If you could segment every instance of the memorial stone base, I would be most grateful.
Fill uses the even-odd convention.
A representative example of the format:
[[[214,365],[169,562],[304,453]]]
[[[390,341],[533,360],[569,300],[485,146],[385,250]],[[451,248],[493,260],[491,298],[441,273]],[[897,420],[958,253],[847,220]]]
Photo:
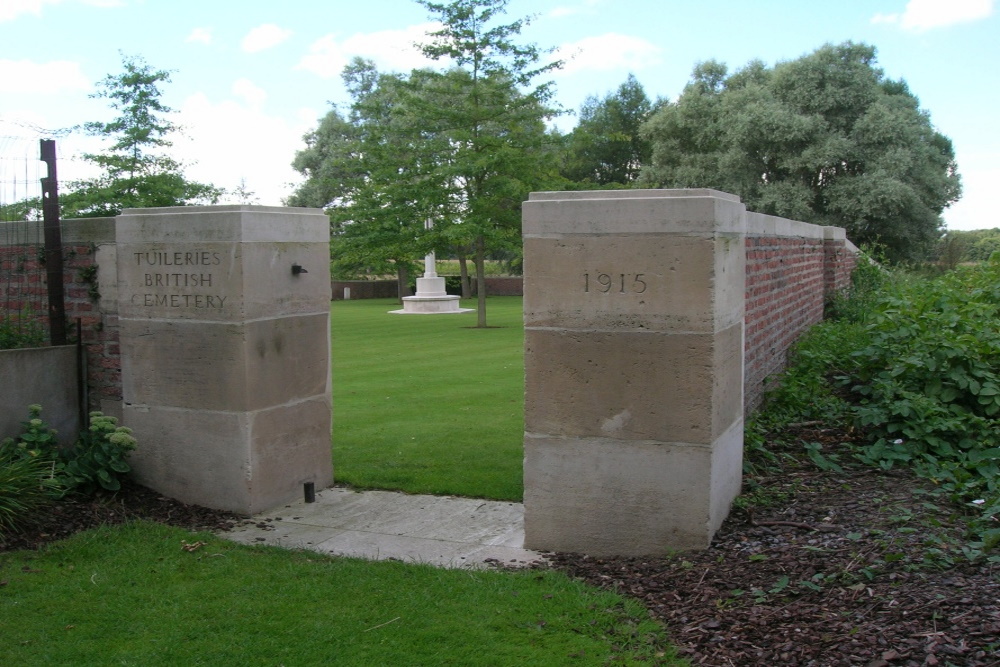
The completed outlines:
[[[180,501],[252,515],[302,496],[305,482],[319,489],[332,484],[331,429],[329,222],[323,211],[252,206],[129,209],[116,219],[123,386],[123,423],[132,428],[139,444],[131,459],[136,480]]]
[[[605,555],[645,555],[707,547],[740,490],[743,440],[743,346],[745,209],[735,196],[708,190],[625,191],[533,193],[523,209],[525,288],[525,429],[524,490],[525,548]]]
[[[389,311],[394,314],[439,314],[471,312],[472,309],[460,308],[460,297],[455,295],[447,295],[445,287],[445,277],[433,277],[431,278],[417,278],[417,284],[416,295],[402,298],[404,309]]]

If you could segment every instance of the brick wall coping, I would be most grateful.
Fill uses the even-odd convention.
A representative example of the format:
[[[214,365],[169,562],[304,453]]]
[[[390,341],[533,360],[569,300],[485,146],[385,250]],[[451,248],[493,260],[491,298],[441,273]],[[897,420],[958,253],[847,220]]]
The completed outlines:
[[[757,213],[747,211],[747,218],[746,232],[748,236],[766,236],[841,241],[846,240],[846,231],[841,227],[824,226]]]

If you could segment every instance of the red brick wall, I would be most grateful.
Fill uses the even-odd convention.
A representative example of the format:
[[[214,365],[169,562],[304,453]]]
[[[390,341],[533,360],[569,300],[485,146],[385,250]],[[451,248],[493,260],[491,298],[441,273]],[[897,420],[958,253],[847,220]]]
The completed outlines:
[[[18,313],[27,305],[41,318],[47,313],[47,292],[45,282],[45,268],[38,260],[38,256],[42,249],[39,245],[10,245],[0,247],[0,275],[4,276],[0,289],[0,307],[6,313]]]
[[[332,300],[336,301],[343,300],[344,287],[351,289],[351,300],[381,298],[397,298],[397,282],[393,280],[374,280],[372,281],[332,281]],[[495,296],[523,296],[523,277],[517,276],[515,277],[486,277],[487,294]]]
[[[486,277],[486,289],[487,295],[494,296],[523,296],[523,278],[519,276],[514,277]]]
[[[67,320],[67,335],[71,342],[76,340],[76,319],[80,318],[83,343],[87,350],[89,410],[102,410],[102,400],[119,402],[121,398],[121,369],[117,313],[114,304],[102,303],[97,285],[96,255],[99,244],[114,244],[114,220],[110,219],[64,220],[62,226],[64,269],[63,274],[65,309]],[[7,311],[18,311],[24,301],[45,303],[46,275],[44,268],[39,266],[37,246],[0,246],[0,259],[6,267],[16,266],[15,276],[23,276],[27,284],[18,286],[0,298],[0,306]],[[45,321],[45,312],[41,311],[40,318]],[[108,276],[111,283],[115,282],[115,276]]]
[[[96,245],[77,243],[68,246],[64,243],[64,284],[66,315],[72,326],[67,330],[75,337],[75,321],[79,317],[82,327],[82,340],[87,352],[87,379],[89,394],[89,409],[102,410],[102,401],[122,401],[121,376],[121,361],[117,312],[106,312],[108,308],[101,308],[101,300],[97,282],[97,275],[91,268],[96,266]]]
[[[825,302],[834,292],[848,287],[857,254],[838,228],[816,226],[748,214],[750,230],[746,239],[747,264],[746,269],[745,353],[744,401],[748,413],[759,406],[766,388],[766,378],[785,367],[788,351],[803,332],[823,319]]]
[[[333,301],[344,300],[344,288],[350,288],[350,300],[385,298],[396,298],[398,294],[398,284],[396,280],[377,280],[365,281],[331,281],[331,297]]]

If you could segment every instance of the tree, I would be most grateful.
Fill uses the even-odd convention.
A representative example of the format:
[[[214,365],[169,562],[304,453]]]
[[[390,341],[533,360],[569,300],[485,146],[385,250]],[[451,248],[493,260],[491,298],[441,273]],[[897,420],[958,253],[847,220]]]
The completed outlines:
[[[630,74],[625,82],[620,85],[616,92],[600,99],[596,96],[588,96],[581,109],[579,122],[568,138],[563,174],[571,181],[601,186],[614,184],[629,185],[635,182],[643,165],[648,163],[652,150],[649,140],[640,134],[640,129],[653,113],[655,107],[634,75]]]
[[[343,79],[353,100],[347,118],[334,108],[325,116],[318,129],[305,137],[307,147],[296,155],[292,166],[307,178],[286,203],[293,206],[313,206],[328,209],[332,227],[332,250],[335,266],[344,273],[397,273],[400,298],[406,294],[409,270],[415,257],[429,250],[423,222],[437,209],[433,198],[443,196],[441,187],[432,182],[430,172],[434,158],[434,139],[409,111],[409,102],[420,94],[422,75],[415,71],[408,79],[398,74],[379,73],[371,61],[355,58],[344,70]]]
[[[126,208],[173,206],[216,202],[223,191],[210,185],[189,181],[183,177],[181,164],[162,152],[172,145],[167,136],[179,128],[165,118],[172,110],[161,102],[159,84],[171,81],[169,71],[154,70],[139,57],[123,57],[123,73],[108,76],[98,83],[98,90],[92,97],[108,99],[110,107],[119,114],[111,122],[87,122],[83,127],[87,133],[111,142],[105,152],[84,154],[83,159],[96,165],[102,172],[100,176],[75,182],[69,184],[70,191],[61,196],[63,215],[67,217],[87,217],[114,216]]]
[[[521,19],[505,25],[494,25],[495,19],[506,10],[507,0],[456,0],[447,4],[418,0],[444,27],[428,36],[432,39],[421,46],[423,54],[432,59],[450,61],[452,67],[442,72],[426,72],[424,82],[427,94],[413,99],[412,111],[436,134],[447,139],[433,161],[435,182],[449,194],[438,217],[448,223],[438,232],[458,245],[471,244],[475,259],[478,301],[478,327],[486,327],[485,258],[489,247],[499,249],[519,242],[520,208],[529,191],[553,170],[544,121],[558,112],[549,105],[553,94],[552,82],[535,85],[536,78],[562,65],[558,62],[541,66],[542,52],[534,45],[518,45],[514,40],[528,20]]]
[[[479,303],[478,325],[485,327],[485,259],[488,253],[520,245],[520,206],[530,189],[555,170],[555,155],[543,122],[556,112],[546,105],[552,94],[550,83],[530,88],[534,78],[558,65],[536,66],[542,54],[533,46],[519,46],[512,41],[525,22],[491,26],[507,0],[458,0],[448,5],[420,2],[444,24],[421,49],[431,59],[449,59],[452,66],[441,71],[418,69],[406,75],[379,73],[372,63],[356,58],[342,74],[353,101],[347,116],[331,110],[317,131],[306,136],[307,147],[297,155],[294,165],[307,179],[288,203],[327,207],[333,225],[337,262],[349,258],[354,265],[395,266],[401,283],[407,262],[434,249],[470,248],[475,257]],[[434,221],[433,229],[424,229],[427,219]]]
[[[854,243],[882,243],[891,259],[916,259],[928,253],[941,233],[943,208],[958,200],[961,189],[951,141],[933,129],[930,120],[904,82],[888,79],[876,65],[876,51],[870,46],[848,42],[837,46],[827,45],[804,57],[769,68],[756,60],[730,76],[725,66],[713,61],[696,66],[691,82],[676,103],[663,106],[642,130],[653,145],[652,159],[640,177],[640,184],[656,187],[709,187],[739,194],[750,210],[822,224],[845,227]]]

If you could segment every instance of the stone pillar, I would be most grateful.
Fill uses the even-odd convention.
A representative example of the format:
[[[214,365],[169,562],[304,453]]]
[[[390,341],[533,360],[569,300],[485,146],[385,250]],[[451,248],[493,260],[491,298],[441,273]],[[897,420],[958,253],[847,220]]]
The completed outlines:
[[[710,190],[633,190],[621,191],[534,193],[523,206],[525,355],[526,377],[524,492],[526,548],[606,555],[648,555],[676,549],[706,548],[740,490],[743,437],[743,334],[745,254],[745,209],[736,196]]]
[[[132,458],[135,479],[141,483],[182,501],[251,515],[302,496],[306,481],[321,489],[332,484],[331,428],[329,220],[320,210],[253,206],[128,209],[116,220],[123,387],[123,422],[134,430],[139,444]]]

